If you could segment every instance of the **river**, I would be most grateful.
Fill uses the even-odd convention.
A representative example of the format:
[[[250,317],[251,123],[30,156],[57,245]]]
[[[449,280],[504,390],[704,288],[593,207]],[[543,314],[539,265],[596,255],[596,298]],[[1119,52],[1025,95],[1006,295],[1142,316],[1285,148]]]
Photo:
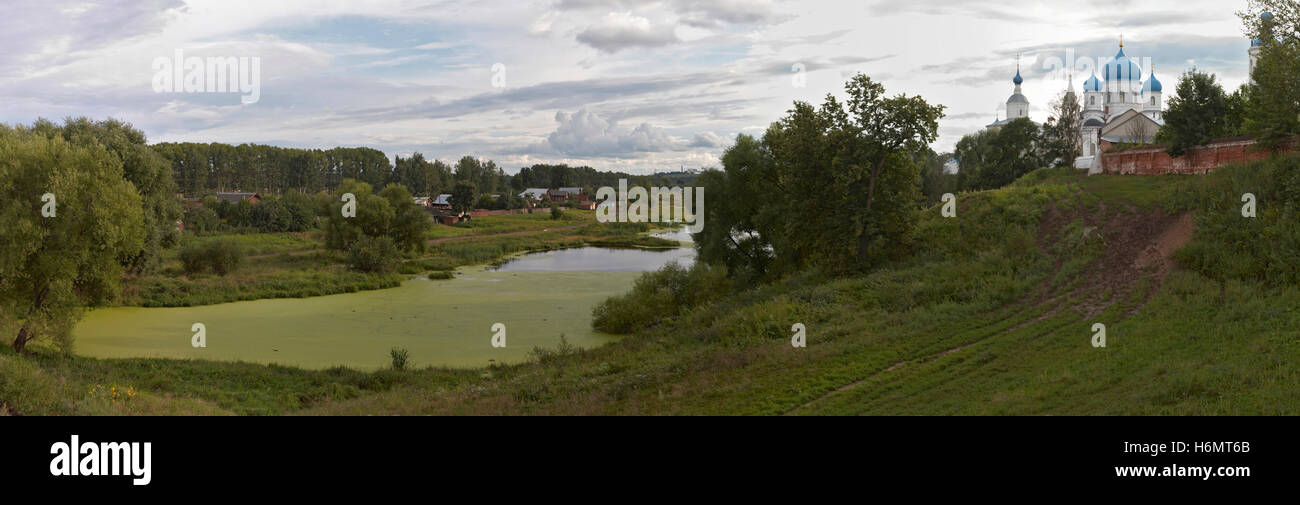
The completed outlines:
[[[452,280],[413,279],[396,288],[298,299],[271,299],[192,307],[164,308],[118,307],[90,311],[74,329],[77,354],[105,358],[132,357],[163,357],[275,363],[318,369],[341,365],[368,370],[389,365],[389,349],[400,346],[410,351],[410,367],[439,366],[466,367],[523,361],[535,346],[555,348],[562,333],[571,345],[590,348],[619,338],[591,330],[591,309],[604,298],[626,292],[640,272],[656,269],[672,260],[689,266],[695,253],[688,248],[659,251],[628,249],[580,248],[516,256],[494,270],[479,266],[461,268]],[[193,348],[191,342],[193,323],[205,325],[206,348]],[[492,347],[493,324],[505,324],[506,348]]]

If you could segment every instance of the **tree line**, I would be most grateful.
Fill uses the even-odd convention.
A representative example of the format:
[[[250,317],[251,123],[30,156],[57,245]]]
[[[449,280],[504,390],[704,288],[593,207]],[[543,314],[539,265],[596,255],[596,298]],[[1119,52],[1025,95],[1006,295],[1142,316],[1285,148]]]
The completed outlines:
[[[195,196],[226,191],[243,191],[279,194],[294,190],[309,193],[332,191],[349,178],[378,188],[394,183],[403,185],[415,196],[431,196],[452,193],[458,183],[473,184],[475,200],[480,195],[517,194],[527,188],[579,187],[589,189],[605,186],[616,187],[619,179],[627,179],[631,185],[662,185],[679,184],[689,178],[680,173],[670,176],[646,176],[617,172],[603,172],[588,166],[571,166],[564,164],[537,164],[523,168],[515,175],[509,175],[494,161],[464,156],[453,163],[427,159],[419,151],[408,157],[396,156],[391,162],[381,151],[371,148],[302,149],[253,144],[191,143],[160,143],[151,147],[170,164],[176,189],[185,194]]]

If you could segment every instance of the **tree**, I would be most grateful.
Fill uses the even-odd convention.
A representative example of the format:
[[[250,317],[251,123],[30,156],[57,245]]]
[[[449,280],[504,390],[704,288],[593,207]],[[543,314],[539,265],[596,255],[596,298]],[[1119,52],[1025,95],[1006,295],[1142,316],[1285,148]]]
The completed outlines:
[[[373,194],[373,187],[367,183],[346,178],[333,193],[324,221],[326,246],[331,249],[345,251],[364,236],[375,236],[383,234],[389,227],[394,215],[388,200]],[[343,200],[346,194],[352,194],[355,214],[347,217],[343,213],[344,207],[349,204]]]
[[[974,173],[963,179],[963,189],[968,190],[996,189],[1009,184],[1025,174],[1044,166],[1043,158],[1039,149],[1041,137],[1039,127],[1027,118],[1017,118],[1001,127],[989,139],[986,152]]]
[[[1057,166],[1072,166],[1075,159],[1081,155],[1082,149],[1080,131],[1082,124],[1082,109],[1077,97],[1072,91],[1067,91],[1057,97],[1052,104],[1052,114],[1043,128],[1043,148],[1045,160],[1055,161]]]
[[[1246,32],[1259,42],[1259,56],[1252,75],[1253,82],[1246,96],[1243,126],[1245,132],[1257,138],[1261,145],[1275,148],[1283,139],[1300,134],[1300,6],[1291,0],[1250,0],[1248,9],[1237,13],[1243,20]],[[1262,12],[1269,12],[1269,16],[1262,16]]]
[[[425,245],[425,236],[432,226],[432,219],[422,208],[414,203],[408,190],[400,184],[390,184],[376,195],[368,183],[347,179],[337,189],[328,205],[324,221],[326,246],[331,249],[342,251],[352,250],[353,245],[364,238],[386,237],[397,247],[404,250],[421,251]],[[342,197],[345,193],[351,193],[355,199],[355,215],[350,217],[342,215],[345,204]]]
[[[1182,156],[1190,148],[1209,144],[1212,140],[1235,134],[1232,125],[1233,119],[1230,114],[1229,98],[1214,75],[1192,69],[1182,75],[1178,83],[1175,96],[1170,99],[1168,108],[1164,113],[1165,124],[1157,133],[1156,142],[1168,145],[1167,152],[1174,157]]]
[[[706,172],[699,177],[711,197],[705,213],[709,226],[694,237],[702,260],[728,264],[733,275],[743,272],[759,274],[792,272],[810,264],[833,270],[863,269],[888,256],[902,253],[917,219],[922,198],[919,160],[923,159],[935,137],[943,107],[930,105],[918,97],[884,97],[884,88],[860,73],[845,84],[849,97],[845,105],[829,94],[819,109],[801,100],[766,130],[761,141],[743,135],[723,154],[723,173]]]
[[[0,202],[0,244],[0,314],[16,316],[19,328],[12,345],[16,352],[23,352],[27,343],[43,335],[61,336],[60,343],[71,344],[70,331],[82,308],[114,299],[124,270],[119,258],[142,250],[146,234],[143,201],[135,186],[126,179],[120,158],[97,143],[71,143],[60,137],[0,126],[0,194],[6,195]],[[47,207],[54,212],[42,215]]]
[[[836,118],[848,135],[850,147],[840,154],[845,162],[840,180],[853,189],[854,194],[862,195],[854,204],[861,203],[863,212],[856,214],[858,223],[857,238],[859,259],[866,259],[875,244],[881,240],[888,240],[880,226],[873,226],[872,217],[873,205],[877,199],[877,188],[886,169],[899,155],[917,152],[937,139],[938,122],[944,115],[942,105],[930,105],[918,96],[909,97],[901,94],[891,98],[884,98],[884,87],[862,74],[856,74],[845,87],[849,95],[847,117],[836,114]]]
[[[160,265],[162,250],[176,244],[179,237],[175,222],[183,216],[176,198],[172,169],[168,161],[147,145],[145,135],[128,124],[114,119],[95,121],[83,117],[65,120],[61,127],[46,120],[38,120],[33,126],[33,131],[48,136],[60,136],[74,145],[98,145],[103,147],[121,162],[124,176],[135,187],[142,199],[145,239],[140,250],[124,252],[119,260],[133,272],[150,271]]]
[[[918,162],[922,169],[922,181],[921,192],[925,196],[927,205],[932,205],[940,202],[943,195],[947,193],[954,193],[958,191],[957,180],[957,175],[946,172],[948,162],[953,158],[953,154],[949,153],[939,154],[928,148]]]
[[[954,158],[958,161],[957,188],[964,190],[972,188],[974,179],[988,156],[990,143],[997,134],[995,130],[984,129],[972,134],[965,135],[956,144],[954,150]]]
[[[768,272],[774,251],[769,241],[760,234],[757,219],[760,207],[771,203],[763,200],[768,192],[760,190],[772,184],[763,180],[770,172],[773,162],[770,151],[758,140],[749,135],[739,134],[734,145],[725,150],[722,156],[723,171],[706,169],[696,180],[696,184],[704,187],[706,195],[718,195],[725,198],[712,197],[704,209],[706,226],[692,237],[701,262],[717,265],[725,265],[731,275],[743,278],[760,278]]]
[[[453,210],[457,212],[466,212],[472,210],[476,199],[477,191],[475,184],[467,181],[461,181],[456,183],[448,200],[451,205]]]
[[[417,251],[423,251],[426,244],[425,237],[433,223],[431,217],[420,206],[415,204],[409,191],[403,186],[399,184],[389,184],[378,195],[387,201],[393,213],[389,228],[378,233],[369,233],[373,236],[381,235],[391,238],[394,245],[404,250]]]

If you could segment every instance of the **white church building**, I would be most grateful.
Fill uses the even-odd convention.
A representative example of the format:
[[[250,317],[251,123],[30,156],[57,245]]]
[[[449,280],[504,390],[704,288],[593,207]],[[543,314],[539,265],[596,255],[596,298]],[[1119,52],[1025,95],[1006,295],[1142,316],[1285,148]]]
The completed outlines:
[[[1075,168],[1090,169],[1098,167],[1097,158],[1100,154],[1103,140],[1113,144],[1126,143],[1151,143],[1163,122],[1162,84],[1154,75],[1154,68],[1146,80],[1142,80],[1143,72],[1139,64],[1125,54],[1122,39],[1118,53],[1101,68],[1101,79],[1094,73],[1084,82],[1082,92],[1081,156],[1074,161]],[[1007,117],[987,125],[986,129],[995,130],[1014,120],[1029,117],[1029,102],[1022,92],[1023,79],[1017,64],[1017,72],[1013,79],[1014,91],[1006,103]],[[1066,92],[1073,94],[1073,83]]]

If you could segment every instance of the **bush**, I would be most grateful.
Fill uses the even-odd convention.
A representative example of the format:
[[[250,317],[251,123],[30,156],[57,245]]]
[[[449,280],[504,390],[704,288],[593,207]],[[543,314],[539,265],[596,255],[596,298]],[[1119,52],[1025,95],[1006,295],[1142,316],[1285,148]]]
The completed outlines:
[[[236,270],[242,263],[244,256],[242,249],[239,243],[233,239],[225,238],[200,242],[193,242],[181,249],[179,257],[186,275],[192,275],[209,271],[224,276]]]
[[[221,219],[212,208],[204,206],[197,206],[185,210],[183,217],[184,228],[198,235],[203,235],[215,232],[221,230]]]
[[[393,272],[397,267],[400,260],[399,253],[392,239],[383,236],[379,237],[362,236],[350,246],[348,264],[353,270],[371,273],[386,273]]]
[[[635,282],[630,293],[609,298],[597,305],[593,310],[593,328],[609,333],[622,334],[630,333],[637,329],[655,324],[665,318],[680,314],[689,309],[720,298],[730,292],[731,286],[724,268],[697,263],[689,269],[672,262],[657,271],[644,273]]]
[[[409,351],[399,347],[393,347],[390,351],[391,365],[394,370],[403,370],[405,369],[409,359]]]
[[[563,216],[563,212],[559,206],[553,203],[552,203],[550,208],[551,218],[553,220],[560,220]]]

